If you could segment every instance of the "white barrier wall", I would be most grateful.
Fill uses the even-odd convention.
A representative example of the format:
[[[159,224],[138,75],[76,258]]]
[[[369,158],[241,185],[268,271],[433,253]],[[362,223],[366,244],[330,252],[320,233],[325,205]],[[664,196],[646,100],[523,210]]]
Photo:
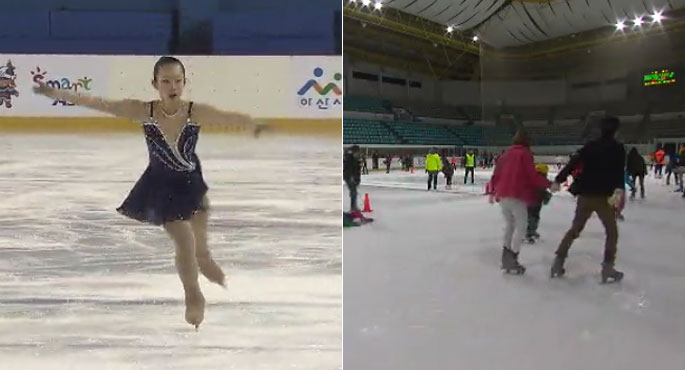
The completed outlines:
[[[184,99],[208,103],[223,109],[242,112],[261,118],[299,119],[340,119],[342,115],[342,58],[338,56],[293,56],[259,57],[187,56],[178,58],[185,64],[188,82]],[[33,95],[32,89],[38,79],[60,88],[80,91],[113,99],[132,98],[146,100],[154,100],[159,97],[151,84],[153,68],[157,56],[91,56],[69,55],[18,55],[0,54],[0,116],[21,117],[70,117],[107,116],[100,113]]]

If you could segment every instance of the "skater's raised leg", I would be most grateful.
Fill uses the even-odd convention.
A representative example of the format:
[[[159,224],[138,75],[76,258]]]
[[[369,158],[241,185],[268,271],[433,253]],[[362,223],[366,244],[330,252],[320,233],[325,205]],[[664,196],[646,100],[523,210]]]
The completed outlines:
[[[191,219],[191,223],[195,239],[195,254],[200,272],[210,281],[225,287],[225,275],[220,266],[214,260],[209,249],[207,239],[207,229],[209,214],[209,205],[206,197],[203,201],[203,209],[196,212]]]
[[[204,316],[205,300],[200,288],[198,280],[198,268],[195,253],[195,239],[190,222],[186,221],[174,221],[164,224],[164,228],[171,237],[175,245],[175,259],[177,271],[184,288],[186,309],[185,314],[185,319],[189,324],[193,325],[197,328],[203,320]]]

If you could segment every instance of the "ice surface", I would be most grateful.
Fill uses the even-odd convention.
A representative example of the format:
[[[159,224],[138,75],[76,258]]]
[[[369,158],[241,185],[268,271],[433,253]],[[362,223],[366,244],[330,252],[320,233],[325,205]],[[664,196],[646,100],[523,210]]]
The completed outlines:
[[[491,172],[477,171],[476,185],[463,186],[463,172],[458,170],[454,178],[457,190],[450,192],[426,192],[426,176],[421,170],[412,175],[404,172],[376,173],[362,177],[361,196],[369,192],[375,223],[344,230],[344,369],[432,369],[494,370],[498,369],[545,370],[682,368],[685,356],[685,201],[661,180],[646,178],[647,200],[629,202],[624,213],[626,221],[619,224],[619,246],[617,267],[627,275],[621,284],[600,285],[599,271],[603,253],[604,233],[599,220],[594,215],[572,248],[566,265],[567,278],[550,281],[549,272],[557,245],[571,224],[575,200],[566,191],[554,196],[549,206],[543,207],[540,231],[543,240],[535,245],[523,245],[520,260],[528,268],[524,277],[503,275],[498,266],[502,245],[503,222],[499,207],[488,203],[482,192]],[[444,179],[441,174],[439,188],[444,190]],[[344,208],[350,207],[345,197]]]
[[[266,138],[258,140],[220,135],[201,135],[198,146],[212,206],[209,235],[211,251],[229,276],[227,291],[200,278],[208,305],[204,323],[197,334],[184,320],[183,290],[175,273],[171,243],[161,229],[127,219],[115,211],[146,166],[147,156],[143,135],[119,134],[107,136],[47,135],[4,135],[0,147],[0,326],[0,369],[119,369],[337,369],[341,367],[341,303],[340,156],[338,140],[317,138]]]

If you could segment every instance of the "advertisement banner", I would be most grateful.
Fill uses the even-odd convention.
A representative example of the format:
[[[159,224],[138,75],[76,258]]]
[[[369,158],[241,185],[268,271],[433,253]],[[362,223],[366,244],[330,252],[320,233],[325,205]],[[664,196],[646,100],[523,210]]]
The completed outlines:
[[[271,57],[179,56],[186,69],[187,83],[183,98],[212,105],[221,109],[240,112],[263,118],[341,119],[342,115],[342,61],[340,56],[281,56]],[[32,90],[39,80],[57,88],[82,92],[114,100],[127,99],[153,100],[160,98],[151,83],[156,56],[93,56],[71,55],[14,55],[0,54],[0,116],[35,117],[108,116],[102,113],[35,95]]]
[[[102,116],[103,114],[87,109],[74,106],[70,103],[35,95],[32,90],[37,85],[39,81],[55,88],[64,89],[98,95],[102,95],[107,92],[108,72],[106,63],[102,63],[102,57],[90,56],[80,56],[76,59],[72,56],[46,55],[6,55],[0,54],[0,116],[51,116],[55,117],[84,116]]]
[[[294,115],[312,117],[342,117],[342,86],[342,61],[340,57],[294,57],[291,74],[292,78],[293,93],[289,98],[295,111]]]

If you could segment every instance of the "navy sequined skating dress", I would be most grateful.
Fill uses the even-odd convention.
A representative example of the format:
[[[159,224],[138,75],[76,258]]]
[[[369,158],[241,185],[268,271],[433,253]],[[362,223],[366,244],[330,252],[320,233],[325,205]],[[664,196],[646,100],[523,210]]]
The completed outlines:
[[[150,103],[150,118],[142,124],[149,154],[149,165],[117,211],[126,216],[139,221],[158,225],[177,220],[189,220],[194,213],[206,207],[203,200],[208,188],[203,178],[199,159],[195,153],[195,149],[198,139],[200,126],[192,122],[191,117],[192,101],[188,110],[188,119],[182,128],[173,147],[170,146],[157,122],[153,116],[153,103]]]

